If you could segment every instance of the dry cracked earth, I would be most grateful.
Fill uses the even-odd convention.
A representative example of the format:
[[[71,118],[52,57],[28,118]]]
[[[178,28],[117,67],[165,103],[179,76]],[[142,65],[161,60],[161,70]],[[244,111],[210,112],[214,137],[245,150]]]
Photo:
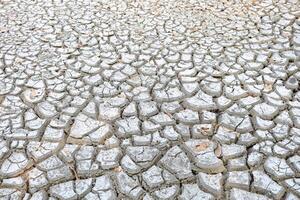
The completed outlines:
[[[0,200],[98,200],[211,200],[215,199],[246,200],[295,200],[300,199],[300,29],[300,9],[299,0],[111,0],[0,0]]]

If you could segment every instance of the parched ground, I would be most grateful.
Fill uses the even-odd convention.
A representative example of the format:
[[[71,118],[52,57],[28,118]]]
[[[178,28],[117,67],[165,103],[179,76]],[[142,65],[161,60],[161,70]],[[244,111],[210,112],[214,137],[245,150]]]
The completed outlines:
[[[75,199],[94,200],[247,200],[295,200],[300,199],[300,40],[300,1],[294,0],[91,0],[0,0],[0,200],[71,200]]]

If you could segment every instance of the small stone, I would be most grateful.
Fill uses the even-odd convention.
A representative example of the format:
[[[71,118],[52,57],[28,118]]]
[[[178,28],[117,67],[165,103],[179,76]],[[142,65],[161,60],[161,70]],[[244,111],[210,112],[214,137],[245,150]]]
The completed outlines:
[[[289,78],[286,82],[285,84],[288,89],[297,89],[298,88],[298,84],[299,84],[297,79],[294,77],[293,76],[289,77]]]

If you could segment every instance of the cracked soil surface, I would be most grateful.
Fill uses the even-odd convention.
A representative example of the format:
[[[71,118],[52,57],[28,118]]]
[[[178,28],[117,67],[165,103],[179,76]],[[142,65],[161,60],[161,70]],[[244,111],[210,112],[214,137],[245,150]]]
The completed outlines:
[[[215,199],[246,200],[295,200],[300,199],[300,29],[300,9],[298,0],[0,0],[0,200],[9,200],[211,200]]]

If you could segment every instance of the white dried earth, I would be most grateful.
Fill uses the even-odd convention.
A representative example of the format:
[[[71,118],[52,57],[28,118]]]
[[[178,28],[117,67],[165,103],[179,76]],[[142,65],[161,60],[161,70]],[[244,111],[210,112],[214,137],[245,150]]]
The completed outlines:
[[[300,28],[300,2],[296,0],[0,0],[0,200],[7,200],[157,200],[211,200],[215,199],[242,200],[295,200],[300,199]]]

